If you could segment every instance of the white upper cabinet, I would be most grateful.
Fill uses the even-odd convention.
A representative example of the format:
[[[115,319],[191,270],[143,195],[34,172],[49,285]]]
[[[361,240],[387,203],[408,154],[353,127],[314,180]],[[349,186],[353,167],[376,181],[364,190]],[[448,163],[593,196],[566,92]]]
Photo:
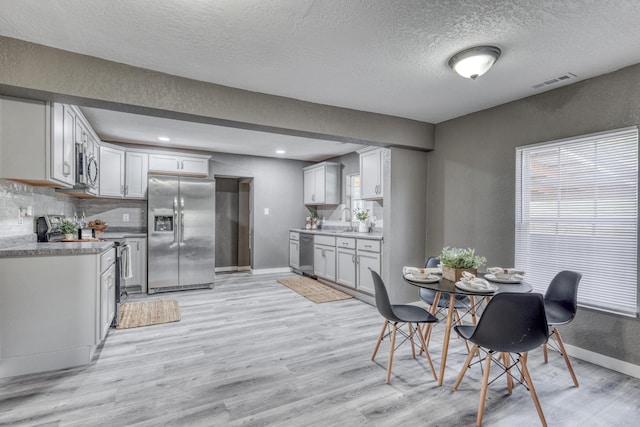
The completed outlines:
[[[176,175],[200,176],[207,177],[209,173],[209,156],[184,156],[172,154],[149,154],[149,172],[156,173],[162,173]]]
[[[73,115],[60,104],[51,104],[46,102],[4,97],[0,97],[0,177],[24,182],[32,185],[65,188],[71,188],[75,181],[75,156]]]
[[[371,148],[358,151],[360,159],[361,199],[382,199],[384,195],[383,180],[384,160],[387,149],[381,148]]]
[[[139,198],[144,199],[147,197],[148,157],[149,157],[147,153],[127,151],[125,157],[125,163],[126,167],[125,176],[125,197],[130,198]]]
[[[303,199],[305,205],[336,205],[340,203],[340,177],[341,165],[337,163],[323,162],[303,169],[304,189],[304,195]]]
[[[70,106],[61,104],[53,104],[53,111],[54,121],[53,123],[54,135],[51,148],[51,156],[52,178],[62,182],[72,187],[75,183],[75,139],[74,135],[75,127],[75,114]]]
[[[99,186],[100,190],[99,193],[101,197],[124,197],[125,191],[125,151],[111,146],[100,146],[100,169],[101,173]]]

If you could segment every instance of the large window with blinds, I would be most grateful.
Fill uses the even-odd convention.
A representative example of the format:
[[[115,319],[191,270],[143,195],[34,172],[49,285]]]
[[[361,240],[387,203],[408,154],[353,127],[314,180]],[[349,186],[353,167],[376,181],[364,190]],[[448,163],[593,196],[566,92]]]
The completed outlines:
[[[638,127],[630,127],[616,130],[516,148],[516,210],[515,265],[526,271],[527,281],[533,285],[535,292],[544,293],[552,278],[561,270],[573,270],[583,274],[578,290],[578,303],[582,306],[629,316],[637,316],[638,259]]]

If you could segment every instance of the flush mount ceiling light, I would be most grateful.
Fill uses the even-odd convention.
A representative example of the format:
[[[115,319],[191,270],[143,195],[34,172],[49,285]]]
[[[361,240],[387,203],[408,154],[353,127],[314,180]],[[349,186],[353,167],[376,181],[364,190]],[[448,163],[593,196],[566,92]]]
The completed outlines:
[[[474,80],[478,77],[486,73],[493,65],[497,61],[501,54],[501,50],[497,47],[493,46],[477,46],[462,51],[454,55],[448,60],[449,67],[462,76]]]
[[[168,137],[163,136],[159,136],[158,139],[159,141],[168,142],[170,141],[170,138]]]

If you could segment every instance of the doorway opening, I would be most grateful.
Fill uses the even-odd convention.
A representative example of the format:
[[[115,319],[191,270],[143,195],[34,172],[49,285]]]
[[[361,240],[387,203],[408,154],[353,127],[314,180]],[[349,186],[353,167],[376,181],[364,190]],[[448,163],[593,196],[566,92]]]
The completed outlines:
[[[244,177],[224,177],[216,176],[216,198],[215,219],[216,223],[215,272],[252,271],[252,241],[253,235],[252,228],[253,220],[252,216],[253,184],[253,179]]]

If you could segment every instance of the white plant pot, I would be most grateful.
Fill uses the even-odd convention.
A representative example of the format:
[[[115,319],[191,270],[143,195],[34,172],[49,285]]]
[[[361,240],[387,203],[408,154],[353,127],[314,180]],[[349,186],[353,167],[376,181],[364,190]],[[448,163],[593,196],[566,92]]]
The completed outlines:
[[[75,239],[75,235],[71,233],[66,233],[68,234],[64,234],[63,239],[66,240],[73,240]]]
[[[367,221],[359,221],[358,224],[358,231],[362,233],[365,233],[369,231],[369,228],[366,222]]]

